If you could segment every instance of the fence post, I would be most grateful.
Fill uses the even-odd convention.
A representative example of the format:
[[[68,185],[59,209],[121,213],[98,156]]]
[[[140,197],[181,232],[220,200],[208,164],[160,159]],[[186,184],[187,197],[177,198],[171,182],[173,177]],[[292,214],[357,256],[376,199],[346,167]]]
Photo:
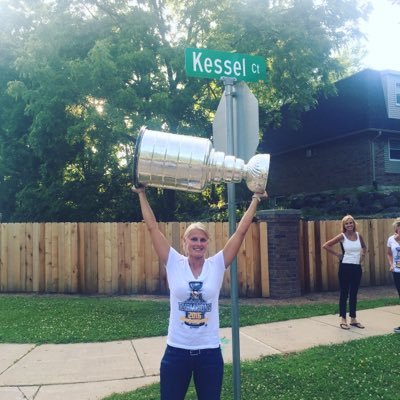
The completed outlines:
[[[258,220],[267,222],[268,243],[260,243],[260,248],[268,251],[270,296],[272,298],[287,298],[301,296],[301,290],[299,268],[299,223],[301,212],[298,210],[287,209],[287,210],[274,210],[261,210],[257,212],[256,216]]]

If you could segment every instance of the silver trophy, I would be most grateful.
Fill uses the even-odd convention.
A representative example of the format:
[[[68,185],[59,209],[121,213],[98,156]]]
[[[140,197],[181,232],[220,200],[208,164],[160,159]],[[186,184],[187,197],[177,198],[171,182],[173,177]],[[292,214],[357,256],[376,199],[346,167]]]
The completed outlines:
[[[149,186],[195,192],[202,192],[208,183],[217,183],[226,182],[237,183],[244,179],[250,191],[257,193],[261,193],[265,191],[268,175],[270,159],[269,154],[258,154],[252,157],[246,165],[243,160],[214,150],[210,140],[193,136],[181,135],[149,130],[145,127],[141,127],[135,150],[133,172],[134,186]]]

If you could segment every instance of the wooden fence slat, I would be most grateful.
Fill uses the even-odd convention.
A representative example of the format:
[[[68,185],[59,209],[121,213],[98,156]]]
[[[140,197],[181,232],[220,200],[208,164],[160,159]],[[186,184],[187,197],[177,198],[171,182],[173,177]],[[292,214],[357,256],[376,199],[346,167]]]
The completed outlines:
[[[261,268],[260,263],[261,265],[260,250],[260,233],[258,224],[252,224],[251,227],[253,233],[251,237],[252,244],[253,250],[253,260],[249,260],[250,264],[254,262],[254,290],[253,297],[261,297]]]
[[[159,277],[159,290],[161,294],[165,294],[168,293],[168,288],[166,271],[165,266],[161,264],[158,259]],[[160,230],[166,238],[169,233],[167,223],[160,223]],[[169,243],[171,243],[170,240]]]
[[[299,240],[298,247],[299,261],[298,270],[300,283],[300,287],[301,293],[306,293],[305,278],[306,273],[305,270],[305,247],[308,246],[306,235],[305,234],[307,221],[300,220],[299,223]],[[265,245],[268,246],[268,240]]]
[[[245,255],[244,264],[246,273],[244,277],[245,285],[244,284],[245,290],[244,295],[247,297],[256,297],[257,290],[256,289],[256,281],[258,277],[256,272],[259,268],[259,261],[257,258],[257,254],[254,250],[253,239],[256,235],[254,231],[255,225],[252,224],[248,230],[245,236]]]
[[[90,223],[90,250],[91,254],[90,256],[91,262],[88,266],[90,279],[89,293],[98,293],[98,244],[97,227],[97,223]]]
[[[106,280],[105,263],[106,258],[105,255],[105,223],[98,223],[97,225],[98,255],[98,293],[105,294],[106,292],[105,285],[106,287],[105,280]]]
[[[59,289],[59,267],[60,269],[59,260],[59,248],[58,244],[60,239],[59,236],[59,228],[64,224],[51,223],[51,242],[50,246],[51,256],[51,292],[57,293]]]
[[[82,266],[83,268],[82,272],[83,274],[83,293],[91,293],[90,288],[91,282],[90,284],[91,278],[91,266],[93,262],[91,258],[91,237],[90,239],[91,232],[90,227],[90,223],[84,225],[84,234],[83,239],[84,251],[84,255],[83,260],[84,262]]]
[[[229,238],[229,224],[226,222],[221,223],[223,224],[219,224],[221,228],[221,229],[218,236],[219,240],[217,240],[217,251],[222,250]],[[222,290],[223,288],[222,295],[225,296],[230,296],[231,280],[231,272],[230,268],[227,268],[224,279]]]
[[[39,274],[38,283],[39,287],[39,291],[45,291],[46,289],[46,267],[45,256],[46,258],[45,245],[46,243],[45,238],[46,224],[44,223],[40,223],[38,227],[39,234],[38,247],[38,255],[39,265],[38,270]]]
[[[26,223],[25,230],[25,261],[26,269],[25,267],[26,275],[26,281],[25,292],[33,292],[33,223]]]
[[[387,258],[387,240],[390,236],[394,234],[393,219],[386,219],[382,220],[383,224],[383,230],[382,234],[384,239],[383,238],[382,248],[383,246],[382,256],[380,261],[380,265],[382,273],[382,282],[393,282],[392,274],[389,269]]]
[[[325,291],[329,290],[329,278],[327,260],[327,252],[322,250],[320,254],[321,262],[321,287],[323,291]],[[327,221],[320,221],[319,224],[319,236],[320,244],[321,248],[322,246],[328,239],[326,235],[326,227]]]
[[[160,263],[157,255],[152,244],[151,245],[150,260],[151,260],[149,265],[148,266],[148,270],[150,274],[150,281],[151,293],[158,293],[160,290]]]
[[[122,293],[121,294],[125,293],[124,282],[124,246],[123,227],[123,223],[117,223],[118,241],[118,293]]]
[[[246,254],[247,249],[246,248],[247,242],[246,235],[239,249],[237,256],[237,274],[236,276],[238,288],[238,293],[247,293],[247,288],[249,284],[246,280],[247,275]],[[230,294],[230,287],[226,289],[227,295]],[[229,277],[232,277],[231,273]]]
[[[329,282],[329,290],[338,290],[339,286],[338,279],[338,274],[339,262],[338,258],[333,255],[329,253],[327,256],[328,265],[327,266],[328,270]],[[331,239],[342,231],[341,225],[341,221],[332,221],[332,223],[327,225],[327,229],[326,233],[327,241]],[[336,249],[340,252],[340,246]]]
[[[380,221],[374,220],[372,223],[372,239],[374,244],[373,251],[374,258],[372,275],[373,274],[375,284],[379,284],[381,282],[380,269],[380,264],[382,256],[382,243],[380,237],[382,229]]]
[[[308,265],[309,275],[309,288],[311,292],[315,292],[316,288],[316,283],[317,278],[316,269],[316,250],[315,245],[316,247],[315,240],[315,221],[309,221],[307,228],[308,232],[307,233],[308,237],[309,251]]]
[[[85,235],[87,231],[87,224],[83,223],[78,223],[78,293],[85,293],[86,289],[85,278],[86,249],[86,244]]]
[[[131,261],[130,263],[131,257],[131,250],[132,252],[131,246],[130,227],[128,223],[124,223],[123,227],[124,247],[124,265],[125,293],[127,294],[131,293],[132,289],[132,274]]]
[[[64,293],[71,293],[72,281],[73,271],[72,254],[71,250],[72,244],[72,223],[64,223],[64,239],[62,245],[64,269],[62,280],[63,281],[62,285]]]
[[[26,291],[27,272],[26,269],[26,252],[27,248],[26,241],[26,224],[19,223],[17,232],[19,245],[19,250],[20,276],[20,280],[18,284],[18,290],[24,292]]]
[[[371,279],[371,275],[370,270],[368,263],[368,252],[367,255],[364,259],[363,263],[361,264],[362,270],[362,275],[361,286],[366,286]],[[367,231],[368,233],[368,220],[358,220],[357,223],[357,231],[361,234],[368,249],[369,241]]]
[[[268,226],[266,221],[262,221],[259,223],[260,241],[259,239],[260,262],[261,287],[261,297],[270,297],[270,293],[269,270],[268,245]]]
[[[68,275],[68,267],[66,263],[66,247],[65,249],[66,243],[66,223],[61,223],[56,225],[57,237],[58,242],[57,243],[57,261],[58,269],[57,267],[58,283],[57,292],[66,293],[68,284],[66,279]]]
[[[112,276],[112,294],[118,293],[119,278],[118,275],[118,224],[116,223],[111,223],[111,254]]]
[[[141,294],[146,293],[146,282],[145,259],[145,250],[144,246],[145,234],[145,230],[147,230],[146,224],[142,222],[137,225],[136,239],[137,243],[137,269],[136,273],[137,279],[137,293]]]
[[[71,283],[70,292],[75,294],[78,290],[79,268],[79,238],[78,223],[71,223],[71,228],[70,232],[71,236],[71,247],[70,251],[71,253],[70,257],[71,263]]]
[[[14,223],[13,228],[11,234],[12,241],[11,246],[12,251],[11,258],[11,262],[8,266],[11,268],[10,275],[12,279],[12,286],[15,291],[22,291],[23,286],[20,281],[26,277],[22,275],[21,260],[21,246],[20,237],[21,231],[20,231],[22,224]]]
[[[3,292],[8,290],[8,234],[8,230],[9,224],[0,224],[0,290]]]
[[[208,252],[207,257],[208,257],[217,253],[216,240],[216,225],[218,225],[214,222],[209,222],[207,228],[208,228],[209,236]]]
[[[52,292],[52,223],[45,223],[45,284],[46,292]]]
[[[146,293],[152,293],[153,288],[152,285],[151,266],[152,259],[151,255],[152,249],[152,245],[149,231],[147,229],[144,229],[144,257],[145,279],[145,287]]]
[[[111,225],[109,222],[104,225],[104,294],[113,294],[112,285],[112,248]]]
[[[44,274],[41,274],[40,269],[41,264],[40,259],[40,223],[33,223],[32,230],[32,288],[33,292],[40,292],[40,277]]]

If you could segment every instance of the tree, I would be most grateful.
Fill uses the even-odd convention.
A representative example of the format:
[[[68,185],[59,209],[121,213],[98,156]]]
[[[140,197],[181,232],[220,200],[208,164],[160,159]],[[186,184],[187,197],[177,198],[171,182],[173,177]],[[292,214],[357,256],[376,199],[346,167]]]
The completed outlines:
[[[8,17],[0,29],[1,68],[0,85],[0,204],[3,220],[58,221],[73,220],[96,221],[136,220],[141,216],[129,190],[134,145],[140,126],[145,125],[152,129],[210,137],[213,117],[223,89],[221,84],[212,80],[188,78],[185,73],[183,56],[185,47],[202,47],[262,55],[267,60],[269,82],[250,85],[259,100],[262,125],[280,123],[280,108],[285,104],[291,109],[294,123],[300,110],[315,103],[317,93],[332,93],[332,81],[346,72],[338,57],[348,41],[358,36],[357,20],[365,14],[353,0],[328,0],[314,4],[313,0],[208,0],[200,2],[169,0],[140,0],[134,4],[127,0],[18,1],[4,0],[2,14]],[[219,190],[206,190],[201,196],[171,191],[151,190],[157,216],[163,220],[177,219],[179,215],[202,217],[194,211],[223,205],[224,191],[223,185]]]

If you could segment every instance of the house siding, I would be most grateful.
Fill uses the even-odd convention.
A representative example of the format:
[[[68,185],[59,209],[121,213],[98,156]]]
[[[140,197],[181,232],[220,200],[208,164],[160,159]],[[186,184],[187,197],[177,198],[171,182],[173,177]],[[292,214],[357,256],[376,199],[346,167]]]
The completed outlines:
[[[382,153],[381,158],[382,156],[383,164],[384,168],[383,169],[386,174],[384,181],[389,182],[384,184],[395,184],[400,185],[400,160],[390,160],[389,151],[389,139],[391,138],[399,140],[399,136],[389,136],[382,141]]]
[[[371,147],[368,135],[364,134],[316,146],[310,146],[311,156],[306,156],[307,148],[300,149],[292,152],[280,155],[272,155],[269,174],[268,191],[272,197],[277,197],[303,193],[314,193],[322,191],[364,186],[372,183]]]
[[[384,93],[387,112],[388,118],[400,119],[400,105],[396,104],[396,83],[400,83],[400,78],[399,74],[391,73],[382,73],[382,85]]]

